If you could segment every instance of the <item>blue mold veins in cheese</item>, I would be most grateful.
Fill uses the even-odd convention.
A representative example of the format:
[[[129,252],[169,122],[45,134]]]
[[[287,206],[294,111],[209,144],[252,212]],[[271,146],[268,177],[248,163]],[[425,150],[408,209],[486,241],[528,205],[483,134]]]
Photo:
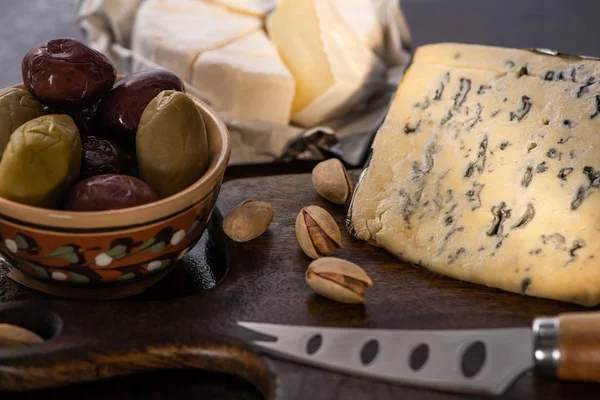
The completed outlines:
[[[519,293],[593,306],[600,302],[600,62],[594,59],[544,54],[532,51],[459,44],[435,44],[418,49],[374,142],[372,157],[353,198],[348,219],[351,232],[359,238],[386,249],[406,261],[455,278]]]

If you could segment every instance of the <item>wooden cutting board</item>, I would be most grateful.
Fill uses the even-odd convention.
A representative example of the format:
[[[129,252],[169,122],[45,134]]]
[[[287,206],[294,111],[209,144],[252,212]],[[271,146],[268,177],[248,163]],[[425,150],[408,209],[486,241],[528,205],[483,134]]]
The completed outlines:
[[[140,296],[116,301],[78,301],[55,298],[26,289],[4,277],[0,277],[0,322],[11,322],[34,330],[52,339],[37,347],[0,350],[0,389],[20,390],[57,386],[159,369],[196,368],[238,375],[253,384],[269,399],[458,399],[458,395],[377,382],[304,366],[261,355],[246,344],[259,337],[236,325],[236,321],[247,321],[305,325],[374,328],[442,329],[529,326],[534,317],[584,309],[575,305],[522,296],[449,279],[403,264],[384,251],[354,239],[342,228],[343,247],[336,255],[362,265],[375,284],[367,293],[365,305],[339,304],[313,294],[304,281],[304,272],[311,260],[303,254],[296,243],[294,227],[296,215],[303,206],[316,204],[330,211],[340,225],[344,227],[345,207],[332,205],[320,198],[313,189],[309,174],[233,180],[223,186],[217,207],[225,214],[244,199],[253,198],[271,203],[275,211],[274,221],[266,234],[250,243],[236,244],[225,237],[221,229],[222,216],[217,209],[202,241],[170,275]],[[506,399],[563,399],[579,397],[596,397],[600,384],[566,383],[537,377],[527,372],[504,394]],[[359,171],[353,171],[351,177],[355,182]]]

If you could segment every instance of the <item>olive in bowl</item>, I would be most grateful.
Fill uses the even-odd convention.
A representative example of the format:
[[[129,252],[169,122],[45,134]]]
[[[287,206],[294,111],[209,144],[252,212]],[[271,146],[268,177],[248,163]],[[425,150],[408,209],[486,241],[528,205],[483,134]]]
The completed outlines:
[[[81,142],[77,127],[72,119],[66,115],[44,115],[27,122],[13,132],[0,162],[0,196],[22,204],[40,207],[52,208],[57,206],[64,191],[80,176]]]
[[[96,102],[107,93],[114,83],[116,78],[115,68],[105,56],[74,39],[66,38],[58,38],[41,44],[28,51],[22,62],[22,72],[25,88],[29,91],[45,105],[61,109],[84,108]]]
[[[127,174],[132,168],[133,158],[127,151],[126,147],[122,145],[118,142],[94,136],[87,136],[82,138],[82,151],[81,174],[83,178],[106,174]]]
[[[168,90],[162,92],[151,101],[143,112],[136,137],[137,162],[141,177],[163,197],[168,197],[186,188],[205,173],[209,161],[206,128],[201,114],[190,97],[184,93]]]
[[[138,294],[165,276],[198,241],[204,230],[215,205],[230,154],[230,146],[227,128],[214,111],[197,99],[192,98],[203,118],[208,138],[208,167],[204,175],[187,188],[167,198],[144,205],[114,210],[85,212],[47,209],[26,205],[0,197],[0,207],[3,216],[0,220],[0,251],[9,262],[13,279],[35,289],[56,295],[75,298],[114,298]]]
[[[134,207],[158,201],[159,197],[149,185],[142,181],[132,176],[116,174],[105,174],[103,175],[97,175],[81,181],[74,185],[69,194],[66,202],[65,209],[71,211],[97,211],[121,209]]]
[[[102,132],[96,121],[95,114],[95,108],[94,106],[83,109],[61,109],[53,107],[44,107],[44,114],[62,114],[69,115],[73,119],[79,130],[79,132],[82,138],[87,136],[94,135]]]
[[[14,130],[23,124],[33,119],[42,115],[42,106],[27,90],[16,88],[8,88],[0,91],[0,158],[7,145]]]
[[[97,111],[98,120],[102,122],[104,129],[104,135],[118,139],[134,141],[142,114],[149,103],[162,91],[171,90],[183,92],[184,88],[181,79],[171,72],[164,70],[158,70],[135,74],[118,81],[100,102]]]

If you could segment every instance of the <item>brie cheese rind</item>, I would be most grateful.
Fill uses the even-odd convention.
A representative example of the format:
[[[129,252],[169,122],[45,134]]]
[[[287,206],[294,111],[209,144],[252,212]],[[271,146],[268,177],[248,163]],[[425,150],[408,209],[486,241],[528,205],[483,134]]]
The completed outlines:
[[[293,78],[281,60],[275,48],[263,31],[258,31],[219,49],[202,53],[195,62],[191,82],[205,100],[218,111],[238,120],[257,121],[267,121],[287,125],[289,121],[295,86]]]
[[[377,54],[380,59],[384,59],[384,39],[382,25],[379,20],[378,11],[373,0],[333,0],[334,6],[345,22],[363,41],[369,48]]]
[[[241,13],[263,18],[276,6],[278,0],[206,0],[206,1],[221,5],[235,12]]]
[[[600,61],[566,56],[551,56],[529,51],[459,44],[436,44],[419,48],[399,87],[387,116],[374,141],[372,159],[355,193],[349,215],[349,228],[354,235],[386,249],[399,258],[451,277],[519,293],[594,306],[600,302],[600,133]]]
[[[292,122],[302,126],[311,127],[327,119],[341,114],[366,98],[384,83],[384,67],[375,55],[354,31],[349,28],[331,1],[309,0],[282,0],[267,20],[267,29],[284,62],[296,80],[296,92],[292,108]]]
[[[232,13],[222,7],[194,0],[147,0],[140,6],[135,20],[132,37],[132,51],[173,72],[186,81],[190,82],[193,63],[201,53],[219,48],[237,39],[260,29],[262,24],[258,18]]]

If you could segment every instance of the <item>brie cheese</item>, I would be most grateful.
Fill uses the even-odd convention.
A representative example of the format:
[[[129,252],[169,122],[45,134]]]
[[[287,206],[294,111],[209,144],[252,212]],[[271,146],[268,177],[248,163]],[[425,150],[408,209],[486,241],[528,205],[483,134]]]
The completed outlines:
[[[384,42],[382,26],[379,20],[378,11],[372,0],[334,0],[334,4],[337,10],[347,24],[363,41],[366,45],[370,48],[383,60]]]
[[[223,6],[235,12],[246,14],[258,17],[263,17],[267,15],[277,4],[277,0],[205,0]]]
[[[263,31],[257,31],[222,48],[202,53],[195,62],[191,83],[199,92],[200,96],[218,111],[233,119],[267,121],[287,125],[289,122],[295,84],[293,78],[281,60],[275,48]]]
[[[350,29],[336,9],[331,0],[283,0],[267,19],[268,31],[286,65],[296,80],[296,92],[292,108],[292,121],[302,126],[314,126],[326,119],[343,113],[367,97],[383,83],[384,68],[376,56],[354,31]]]
[[[230,42],[261,28],[261,21],[254,17],[231,13],[221,7],[194,0],[146,0],[139,8],[133,28],[132,47],[133,52],[142,56],[173,72],[185,81],[190,81],[193,62],[203,52],[216,49]],[[134,63],[133,72],[139,72]]]

